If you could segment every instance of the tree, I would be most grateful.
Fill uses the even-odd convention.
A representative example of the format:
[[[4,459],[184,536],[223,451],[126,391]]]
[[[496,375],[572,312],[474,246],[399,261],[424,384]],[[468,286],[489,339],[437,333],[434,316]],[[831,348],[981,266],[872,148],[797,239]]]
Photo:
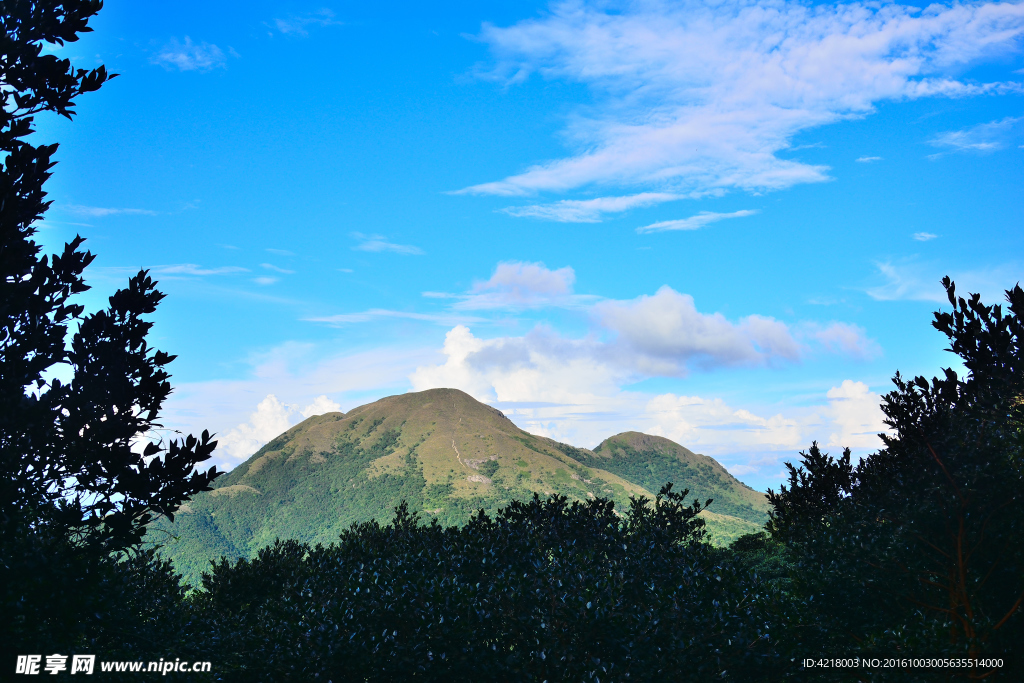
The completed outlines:
[[[898,372],[893,380],[897,388],[885,396],[882,407],[892,434],[883,434],[884,447],[853,467],[847,453],[837,461],[813,446],[799,467],[790,466],[789,486],[769,494],[773,509],[771,528],[797,558],[795,580],[807,605],[806,636],[839,651],[864,649],[973,656],[1009,652],[1024,639],[1024,491],[1024,403],[1024,294],[1019,285],[1006,292],[1009,310],[982,304],[978,294],[958,299],[953,281],[943,280],[953,312],[935,314],[934,327],[945,335],[968,371],[966,379],[947,368],[941,378],[905,380]],[[968,677],[989,672],[966,672]]]
[[[70,62],[42,52],[44,44],[75,42],[102,5],[101,0],[2,0],[0,6],[0,150],[5,155],[0,173],[0,540],[0,585],[6,635],[68,628],[90,610],[80,590],[92,567],[94,576],[110,553],[136,547],[154,513],[172,517],[178,506],[196,492],[209,489],[218,471],[197,472],[195,466],[209,458],[216,444],[207,432],[167,444],[150,442],[146,436],[159,427],[159,409],[171,391],[166,367],[175,357],[151,348],[145,339],[153,323],[145,321],[163,297],[145,270],[109,298],[109,307],[87,316],[73,298],[88,289],[82,275],[94,255],[81,249],[84,239],[77,235],[59,255],[47,256],[33,239],[37,224],[50,205],[43,187],[51,172],[56,144],[30,145],[34,117],[44,111],[73,119],[76,99],[114,77],[101,66],[93,70],[74,69]],[[60,369],[71,381],[55,379],[53,372]]]

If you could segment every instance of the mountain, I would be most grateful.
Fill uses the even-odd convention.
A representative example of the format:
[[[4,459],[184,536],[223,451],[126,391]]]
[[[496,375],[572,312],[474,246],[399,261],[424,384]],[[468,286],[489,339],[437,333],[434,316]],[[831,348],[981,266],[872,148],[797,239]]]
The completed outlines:
[[[437,389],[388,397],[345,413],[329,413],[307,419],[269,442],[248,460],[217,480],[215,490],[197,495],[179,510],[172,524],[165,519],[155,521],[147,535],[193,584],[213,557],[248,557],[277,538],[293,538],[312,543],[329,543],[354,522],[376,519],[386,524],[402,499],[426,519],[433,517],[444,525],[461,524],[480,508],[492,512],[514,500],[557,493],[578,501],[600,496],[613,499],[618,510],[627,507],[630,495],[653,497],[664,483],[672,481],[677,491],[687,488],[703,503],[708,497],[715,500],[704,515],[713,540],[722,544],[742,534],[758,531],[767,519],[767,499],[735,479],[714,459],[693,452],[667,439],[629,431],[609,438],[594,450],[577,448],[521,430],[500,412],[455,389]]]

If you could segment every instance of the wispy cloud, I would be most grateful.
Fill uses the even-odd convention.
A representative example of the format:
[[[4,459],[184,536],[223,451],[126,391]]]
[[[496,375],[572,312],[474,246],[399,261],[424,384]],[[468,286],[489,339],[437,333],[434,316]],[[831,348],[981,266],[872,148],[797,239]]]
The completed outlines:
[[[383,235],[366,235],[357,232],[350,235],[354,238],[360,240],[360,244],[356,245],[352,249],[361,251],[374,252],[389,252],[407,255],[423,255],[425,252],[419,247],[412,245],[406,245],[389,242]]]
[[[949,305],[945,291],[940,283],[942,276],[949,275],[957,285],[957,292],[962,295],[968,292],[981,294],[983,302],[987,304],[1002,303],[1005,299],[1005,292],[1020,281],[1024,266],[1021,262],[997,264],[974,270],[948,270],[934,263],[923,263],[909,260],[879,262],[875,264],[881,284],[869,287],[865,291],[873,299],[882,301],[903,300],[926,301]]]
[[[644,233],[683,230],[696,230],[712,223],[726,219],[744,217],[754,215],[758,211],[750,210],[741,210],[736,212],[726,213],[719,213],[704,211],[694,216],[684,219],[664,221],[637,228],[635,232]]]
[[[285,35],[304,37],[308,36],[308,27],[342,26],[344,22],[336,20],[334,12],[325,8],[304,15],[292,16],[282,19],[277,17],[273,21],[273,28]]]
[[[923,242],[932,240],[937,238],[939,236],[933,233],[925,232],[917,232],[912,235],[914,240]]]
[[[155,266],[151,269],[154,274],[175,274],[196,276],[217,275],[248,272],[248,269],[241,267],[229,266],[214,268],[204,268],[196,264],[174,264],[172,265],[165,265]]]
[[[919,8],[895,4],[847,3],[812,5],[794,0],[777,0],[768,5],[740,0],[675,2],[655,0],[639,3],[582,1],[556,2],[545,15],[504,28],[485,23],[478,38],[489,45],[497,62],[481,76],[513,84],[535,75],[585,84],[596,94],[596,105],[587,114],[574,117],[566,133],[576,151],[567,157],[537,164],[518,174],[466,188],[469,192],[509,196],[568,191],[589,186],[627,186],[677,194],[718,194],[733,189],[764,191],[828,180],[828,167],[778,157],[800,131],[872,112],[878,102],[934,96],[949,97],[1020,91],[1017,83],[970,84],[948,77],[950,67],[1013,52],[1024,30],[1024,6],[1018,3],[960,3]]]
[[[859,163],[872,163],[884,160],[879,156],[863,156],[856,159],[855,161]]]
[[[1005,148],[1016,138],[1020,138],[1024,132],[1024,117],[1007,117],[1001,120],[980,124],[959,130],[943,132],[933,138],[929,142],[932,146],[944,148],[951,152],[970,152],[979,153],[990,152]],[[928,156],[933,159],[941,157],[942,152]]]
[[[383,309],[371,309],[366,311],[355,313],[303,318],[304,321],[322,323],[334,326],[341,326],[351,324],[368,322],[380,319],[404,319],[422,321],[446,325],[454,325],[486,321],[482,318],[448,313],[433,314],[429,313],[421,313]]]
[[[168,277],[172,279],[236,274],[250,272],[247,268],[235,266],[207,267],[190,263],[145,266],[152,275],[159,277]],[[138,272],[139,267],[117,266],[108,266],[97,269],[96,273],[102,277],[112,277],[116,278],[129,277]]]
[[[141,215],[154,216],[158,213],[152,210],[132,208],[113,208],[97,207],[73,204],[67,204],[59,207],[70,213],[83,216],[94,217],[103,217],[113,215]]]
[[[279,273],[286,274],[293,274],[297,271],[285,269],[272,264],[266,263],[262,263],[261,266],[265,269],[271,270]]]
[[[226,68],[226,58],[223,51],[216,45],[204,42],[199,44],[194,44],[187,35],[182,44],[177,38],[173,38],[158,51],[152,58],[152,62],[169,70],[175,68],[181,71],[209,71],[217,67]]]
[[[502,209],[503,212],[516,217],[526,217],[565,222],[600,222],[605,214],[622,212],[632,209],[680,199],[680,195],[668,193],[642,193],[629,196],[605,197],[586,200],[564,200],[548,204],[521,206]]]
[[[279,281],[279,278],[275,277],[265,276],[261,276],[253,279],[253,282],[262,286],[265,286],[273,284]]]
[[[265,251],[276,255],[287,256],[295,256],[295,253],[291,251],[273,248],[266,248]]]
[[[814,323],[807,323],[801,326],[800,334],[816,341],[824,347],[829,352],[859,360],[869,360],[882,356],[882,350],[880,346],[875,340],[868,338],[864,329],[856,325],[840,322],[833,322],[825,326]]]
[[[890,262],[880,262],[875,264],[879,273],[885,281],[884,284],[866,289],[867,294],[874,299],[883,301],[890,300],[919,300],[937,302],[941,303],[946,300],[944,291],[939,283],[940,277],[927,278],[923,276],[921,265],[912,263],[894,264]]]

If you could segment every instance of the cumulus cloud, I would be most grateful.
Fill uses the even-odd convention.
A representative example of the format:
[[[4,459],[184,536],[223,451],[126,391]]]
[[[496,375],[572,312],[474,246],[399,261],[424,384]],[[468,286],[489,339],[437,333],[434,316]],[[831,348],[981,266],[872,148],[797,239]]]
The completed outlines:
[[[247,422],[240,424],[219,439],[218,449],[237,459],[247,458],[272,439],[287,430],[291,425],[290,414],[295,407],[280,402],[275,395],[269,394],[259,403]]]
[[[625,302],[603,302],[596,307],[596,321],[616,336],[607,341],[590,336],[573,340],[541,325],[521,337],[477,338],[467,326],[459,325],[447,333],[443,349],[444,363],[419,367],[409,378],[416,389],[444,386],[458,387],[483,400],[508,401],[530,401],[539,393],[564,403],[572,403],[574,396],[596,397],[615,394],[622,384],[649,377],[684,375],[691,364],[704,369],[721,365],[758,365],[799,359],[800,348],[785,325],[764,316],[749,316],[734,324],[719,314],[704,314],[697,311],[691,298],[664,287],[656,295]]]
[[[341,412],[341,405],[330,399],[325,395],[320,395],[312,403],[301,410],[300,414],[305,418],[323,414],[330,412]]]
[[[613,433],[634,430],[664,436],[695,450],[720,458],[735,475],[752,475],[769,482],[775,478],[783,458],[791,459],[812,441],[864,450],[880,446],[876,433],[883,431],[877,397],[864,383],[848,380],[824,393],[813,405],[768,410],[733,405],[721,398],[627,391],[623,387],[637,379],[637,373],[618,364],[614,356],[603,354],[599,343],[587,339],[569,340],[541,327],[524,336],[487,340],[476,337],[469,329],[459,325],[445,336],[443,363],[420,366],[409,376],[413,391],[444,387],[458,388],[501,409],[514,423],[531,432],[580,446],[593,447]]]
[[[563,222],[600,222],[606,213],[619,213],[635,208],[653,205],[682,198],[677,194],[648,192],[629,196],[603,197],[585,200],[563,200],[548,204],[521,206],[504,208],[503,212],[516,217],[528,217]]]
[[[827,167],[779,157],[796,134],[815,127],[870,113],[878,102],[934,96],[951,97],[1020,91],[1019,83],[968,83],[946,76],[953,67],[1014,52],[1024,31],[1024,5],[1017,3],[934,4],[922,10],[913,6],[859,2],[815,5],[789,0],[753,3],[737,0],[723,2],[651,0],[645,3],[558,1],[544,15],[503,28],[485,23],[478,38],[490,46],[496,62],[483,76],[514,84],[536,75],[586,84],[595,93],[596,103],[588,114],[574,117],[566,135],[578,151],[570,156],[535,165],[516,175],[466,188],[467,192],[508,196],[568,191],[589,186],[635,186],[666,193],[700,196],[733,190],[766,191],[829,179]]]
[[[361,242],[352,249],[356,250],[371,252],[390,252],[405,255],[421,255],[425,253],[422,249],[416,246],[399,244],[390,242],[382,235],[366,235],[357,232],[350,235]]]
[[[200,44],[194,44],[187,35],[182,43],[174,37],[153,56],[152,62],[169,70],[175,68],[181,71],[197,71],[206,72],[218,67],[226,67],[226,59],[224,53],[217,45],[204,42]]]
[[[299,416],[304,419],[329,412],[337,412],[341,410],[341,405],[324,395],[317,396],[309,405],[300,409],[298,405],[283,403],[273,394],[268,394],[258,405],[247,421],[238,425],[219,438],[218,450],[237,460],[244,460],[253,454],[274,438],[280,435],[299,422]]]
[[[532,401],[537,394],[547,396],[545,400],[572,404],[582,395],[594,400],[599,396],[614,393],[616,382],[630,374],[630,370],[615,364],[613,359],[604,357],[601,345],[595,341],[567,339],[547,328],[539,327],[522,337],[510,337],[486,340],[478,338],[467,327],[459,325],[447,333],[442,351],[446,358],[443,364],[418,367],[409,377],[414,390],[438,387],[453,387],[461,389],[482,400],[499,401]]]
[[[703,211],[696,215],[685,219],[663,221],[637,228],[635,232],[642,233],[683,230],[697,230],[709,224],[726,219],[744,217],[753,215],[758,212],[751,210],[741,210],[736,212],[726,213],[718,213]]]
[[[663,285],[653,297],[645,295],[631,301],[607,301],[596,304],[592,312],[600,324],[618,335],[618,343],[626,347],[627,354],[669,364],[682,373],[690,362],[703,367],[722,365],[761,365],[776,361],[797,361],[801,351],[786,325],[769,317],[750,315],[733,324],[719,313],[707,314],[698,311],[692,297]]]
[[[795,449],[802,445],[805,437],[805,426],[797,419],[785,417],[781,414],[764,417],[747,410],[729,406],[721,399],[708,399],[692,396],[682,396],[671,394],[662,394],[651,399],[646,406],[646,412],[654,423],[652,432],[699,450],[710,438],[709,431],[728,430],[734,448],[745,449],[760,447],[768,450]],[[745,473],[757,471],[756,467],[746,466]],[[719,446],[713,441],[709,446]]]
[[[847,379],[842,382],[840,386],[831,388],[827,393],[829,404],[826,413],[834,430],[829,435],[828,446],[859,448],[878,448],[881,444],[877,434],[887,431],[880,405],[881,397],[870,390],[866,384]]]

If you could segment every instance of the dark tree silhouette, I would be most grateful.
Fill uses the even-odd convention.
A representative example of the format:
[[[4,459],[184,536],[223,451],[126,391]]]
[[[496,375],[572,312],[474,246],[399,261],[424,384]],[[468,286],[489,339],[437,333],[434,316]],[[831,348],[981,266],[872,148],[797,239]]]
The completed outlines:
[[[159,425],[158,412],[171,390],[166,366],[174,357],[151,348],[145,340],[152,324],[144,320],[164,297],[144,270],[110,298],[108,308],[87,316],[73,298],[87,289],[82,273],[94,257],[81,249],[84,239],[76,236],[60,254],[46,255],[34,240],[36,225],[50,206],[43,187],[50,176],[57,144],[30,144],[34,117],[45,112],[72,119],[79,95],[96,90],[112,77],[103,66],[91,70],[73,69],[70,62],[42,52],[45,43],[62,45],[91,30],[86,24],[103,7],[100,0],[5,0],[0,3],[0,297],[0,615],[0,638],[5,649],[44,641],[47,647],[77,642],[98,623],[113,624],[112,596],[134,583],[120,579],[126,566],[137,567],[135,584],[144,585],[146,572],[158,565],[151,554],[136,551],[146,525],[156,513],[171,517],[180,504],[198,491],[208,490],[218,471],[196,472],[196,465],[208,459],[216,445],[207,432],[165,444],[147,439]],[[133,550],[133,557],[119,570],[111,553]],[[128,591],[118,595],[126,604],[137,598]]]

